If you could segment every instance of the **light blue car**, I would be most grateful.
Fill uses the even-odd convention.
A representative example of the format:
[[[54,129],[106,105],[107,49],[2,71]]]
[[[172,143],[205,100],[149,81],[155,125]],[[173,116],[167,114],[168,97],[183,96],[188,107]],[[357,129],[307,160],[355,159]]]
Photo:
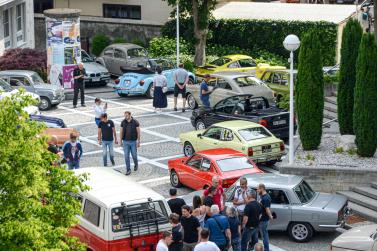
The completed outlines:
[[[156,67],[159,66],[162,68],[163,72],[162,72],[166,77],[168,81],[168,91],[174,91],[174,73],[176,69],[175,65],[172,61],[164,59],[150,59],[138,62],[136,67],[131,66],[123,69],[124,74],[116,80],[115,92],[121,97],[125,97],[129,95],[145,95],[149,98],[153,98],[153,78],[156,74]],[[195,84],[195,75],[189,71],[189,84]]]

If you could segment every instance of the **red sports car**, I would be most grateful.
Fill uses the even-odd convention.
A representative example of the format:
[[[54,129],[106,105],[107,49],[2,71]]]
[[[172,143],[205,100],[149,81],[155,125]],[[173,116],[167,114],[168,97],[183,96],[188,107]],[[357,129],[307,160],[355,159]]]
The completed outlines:
[[[198,190],[211,186],[213,176],[218,176],[223,187],[227,188],[230,186],[242,176],[246,174],[255,173],[263,173],[263,171],[258,168],[254,162],[242,153],[234,150],[221,148],[222,149],[214,149],[196,152],[193,156],[189,157],[178,158],[173,160],[169,160],[168,164],[170,173],[170,181],[172,186],[179,187],[183,185]]]

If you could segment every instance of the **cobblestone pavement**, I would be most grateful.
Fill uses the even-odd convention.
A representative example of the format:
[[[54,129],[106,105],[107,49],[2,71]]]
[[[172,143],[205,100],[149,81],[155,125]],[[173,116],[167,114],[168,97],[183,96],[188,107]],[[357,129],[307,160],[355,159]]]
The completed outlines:
[[[155,114],[152,105],[152,100],[139,96],[123,98],[120,97],[112,91],[111,87],[103,88],[88,88],[86,91],[86,107],[73,108],[71,100],[66,100],[57,107],[42,113],[45,115],[62,118],[69,127],[76,128],[80,133],[80,139],[83,145],[84,155],[81,162],[82,168],[102,166],[102,152],[101,148],[97,143],[97,128],[94,121],[94,98],[99,97],[108,103],[108,117],[114,121],[119,136],[120,123],[123,118],[123,113],[127,110],[132,112],[133,117],[139,121],[141,126],[141,146],[138,151],[139,159],[139,170],[129,175],[132,179],[149,187],[167,197],[170,186],[169,180],[167,163],[169,159],[176,158],[182,156],[182,147],[179,142],[178,134],[194,129],[190,122],[191,111],[189,110],[183,113],[179,110],[175,113],[172,109],[173,105],[173,95],[168,95],[168,108],[164,109],[163,113]],[[272,250],[279,251],[283,250],[292,251],[307,251],[305,250],[325,251],[329,250],[329,244],[337,235],[337,233],[317,234],[310,243],[299,244],[291,241],[286,233],[271,233]],[[124,171],[125,169],[123,149],[118,144],[115,148],[115,159],[116,165],[114,168],[120,171]],[[179,188],[178,194],[183,195],[193,191],[188,188]],[[182,106],[180,98],[178,101],[178,107]]]

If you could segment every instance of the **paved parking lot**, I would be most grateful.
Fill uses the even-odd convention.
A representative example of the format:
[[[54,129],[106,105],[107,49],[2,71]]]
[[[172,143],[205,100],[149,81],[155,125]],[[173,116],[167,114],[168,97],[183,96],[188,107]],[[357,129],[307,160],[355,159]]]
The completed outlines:
[[[119,136],[119,130],[124,111],[131,111],[134,118],[139,121],[141,128],[141,146],[138,150],[139,162],[139,170],[129,175],[132,179],[149,187],[167,197],[170,186],[167,164],[168,160],[182,156],[182,146],[180,145],[178,137],[180,133],[189,131],[194,129],[190,122],[191,113],[189,110],[184,113],[180,111],[176,112],[172,111],[173,105],[173,96],[169,95],[168,100],[169,106],[161,114],[156,114],[152,106],[152,100],[142,97],[133,97],[121,98],[112,91],[111,87],[103,88],[88,88],[86,94],[86,107],[73,108],[71,100],[67,100],[54,109],[42,113],[45,115],[62,118],[69,127],[76,128],[80,133],[80,141],[82,142],[84,153],[81,163],[82,168],[102,166],[102,149],[97,143],[97,128],[94,121],[94,98],[99,97],[109,104],[107,112],[109,116],[114,122]],[[310,243],[299,244],[290,241],[287,234],[283,233],[271,233],[271,241],[274,246],[271,250],[304,251],[304,250],[329,251],[329,244],[337,235],[337,233],[323,234],[317,234]],[[118,145],[115,148],[115,159],[116,165],[114,168],[120,171],[125,171],[123,148]],[[178,192],[180,196],[193,191],[188,188],[180,188]],[[179,99],[178,105],[182,104]]]

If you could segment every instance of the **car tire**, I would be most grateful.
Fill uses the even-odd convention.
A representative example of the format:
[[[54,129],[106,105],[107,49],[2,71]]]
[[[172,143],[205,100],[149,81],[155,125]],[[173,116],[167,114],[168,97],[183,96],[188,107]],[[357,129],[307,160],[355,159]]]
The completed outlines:
[[[146,95],[148,98],[153,99],[153,93],[154,95],[153,91],[154,93],[153,83],[150,83],[150,84],[147,90]]]
[[[170,173],[170,182],[172,186],[177,188],[182,187],[182,183],[180,182],[178,174],[177,175],[176,171],[172,170]]]
[[[101,86],[105,87],[105,85],[106,87],[108,83],[106,81],[102,81],[100,85]]]
[[[195,152],[195,151],[191,143],[189,142],[185,142],[183,148],[183,152],[186,157],[191,157]]]
[[[128,95],[129,94],[119,93],[117,94],[121,97],[127,97]]]
[[[198,105],[193,95],[194,94],[189,93],[187,96],[187,103],[190,109],[194,110],[195,109],[199,106]]]
[[[267,166],[271,166],[275,165],[277,161],[276,160],[273,160],[265,162],[266,167]]]
[[[206,126],[203,120],[201,119],[197,119],[195,123],[195,129],[198,130],[202,130],[206,129]]]
[[[312,227],[309,223],[303,222],[293,222],[289,225],[288,230],[288,232],[290,237],[293,241],[301,243],[310,241],[312,239],[314,232],[314,231]]]
[[[40,97],[40,101],[39,106],[38,106],[40,110],[45,111],[50,109],[51,108],[51,104],[50,100],[46,97]]]

